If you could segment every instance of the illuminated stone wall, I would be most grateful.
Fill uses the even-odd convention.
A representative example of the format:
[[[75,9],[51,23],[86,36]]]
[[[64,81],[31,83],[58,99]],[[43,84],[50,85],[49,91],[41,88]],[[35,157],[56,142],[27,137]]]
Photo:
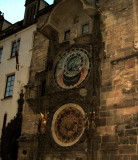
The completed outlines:
[[[100,24],[99,21],[98,16],[92,16],[94,10],[85,4],[85,0],[68,1],[66,0],[61,2],[39,17],[37,22],[38,28],[35,35],[31,67],[30,70],[30,77],[25,98],[26,102],[24,107],[23,120],[22,135],[19,141],[20,148],[19,151],[19,160],[28,160],[40,158],[46,160],[86,160],[88,156],[88,160],[134,160],[138,159],[137,131],[138,99],[138,65],[137,34],[137,17],[138,19],[136,0],[115,0],[109,1],[105,0],[97,2],[98,12],[100,15]],[[52,136],[51,127],[53,116],[60,107],[67,103],[75,103],[82,107],[85,113],[96,112],[95,121],[96,129],[90,128],[88,124],[84,125],[85,130],[82,136],[75,145],[68,147],[64,147],[57,144]],[[90,69],[90,73],[84,83],[70,90],[63,90],[57,87],[54,77],[55,68],[60,59],[66,51],[71,51],[72,47],[77,48],[82,48],[88,51],[92,64]],[[46,114],[45,113],[49,112],[49,116],[47,122],[45,130],[46,134],[40,134],[38,127],[41,118],[40,113]],[[82,34],[82,25],[87,23],[89,23],[89,32],[85,35]],[[71,29],[70,39],[67,41],[64,40],[64,32]],[[42,82],[45,82],[45,95],[41,96],[42,86]],[[94,95],[97,99],[93,102]],[[88,115],[86,113],[86,120]]]

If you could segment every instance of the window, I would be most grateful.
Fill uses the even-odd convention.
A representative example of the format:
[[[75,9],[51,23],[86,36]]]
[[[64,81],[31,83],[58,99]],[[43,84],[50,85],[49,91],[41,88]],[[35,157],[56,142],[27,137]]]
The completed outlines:
[[[86,24],[82,26],[82,34],[85,34],[89,32],[89,24]]]
[[[0,62],[1,64],[2,54],[3,49],[1,47],[0,50]]]
[[[41,86],[42,87],[41,90],[41,96],[44,96],[45,94],[46,84],[46,80],[43,80]]]
[[[66,31],[64,36],[64,40],[69,40],[70,38],[70,30],[69,30],[67,31]]]
[[[15,75],[11,75],[7,77],[7,80],[5,93],[5,97],[8,97],[12,96],[13,91],[14,81]]]
[[[13,43],[12,46],[11,57],[14,57],[15,56],[16,48],[16,46],[19,52],[20,42],[20,40],[18,40],[18,41]]]

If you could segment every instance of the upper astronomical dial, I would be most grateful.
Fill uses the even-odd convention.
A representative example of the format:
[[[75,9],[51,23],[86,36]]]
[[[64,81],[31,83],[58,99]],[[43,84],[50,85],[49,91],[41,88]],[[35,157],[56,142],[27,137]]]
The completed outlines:
[[[75,49],[73,49],[63,55],[63,56],[58,62],[55,69],[55,78],[57,85],[61,88],[66,89],[70,89],[76,87],[84,81],[87,75],[88,75],[90,62],[89,63],[88,52],[86,50],[79,48]]]

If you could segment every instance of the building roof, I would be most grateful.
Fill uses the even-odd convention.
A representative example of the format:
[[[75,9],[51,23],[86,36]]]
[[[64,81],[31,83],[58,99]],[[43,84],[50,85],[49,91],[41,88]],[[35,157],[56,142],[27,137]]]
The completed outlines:
[[[36,16],[36,20],[35,18],[34,20],[31,24],[27,25],[24,25],[23,22],[24,20],[19,21],[13,24],[10,24],[12,25],[8,27],[0,32],[0,40],[1,40],[7,37],[12,35],[13,34],[14,34],[23,29],[27,27],[32,25],[33,24],[37,22],[37,18],[46,13],[50,12],[53,8],[55,5],[48,5],[50,6],[46,6],[44,9],[40,10]]]

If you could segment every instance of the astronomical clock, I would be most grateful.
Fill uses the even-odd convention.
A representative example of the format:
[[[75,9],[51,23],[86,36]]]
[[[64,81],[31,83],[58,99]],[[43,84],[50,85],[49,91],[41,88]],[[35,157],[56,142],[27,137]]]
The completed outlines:
[[[99,63],[98,59],[99,51],[98,46],[94,47],[94,44],[97,43],[97,32],[94,32],[95,36],[92,32],[98,28],[93,25],[94,18],[93,20],[82,11],[84,15],[89,19],[89,28],[91,28],[89,32],[83,35],[80,31],[80,37],[79,34],[74,41],[74,34],[70,33],[70,39],[66,41],[63,40],[59,42],[59,35],[53,36],[50,40],[50,44],[48,52],[48,56],[46,70],[46,92],[45,97],[41,99],[41,106],[44,105],[42,111],[45,116],[42,122],[45,122],[45,124],[39,126],[47,126],[42,129],[43,132],[41,137],[40,135],[40,143],[44,149],[45,153],[41,153],[40,157],[52,157],[56,158],[60,160],[86,160],[89,154],[93,155],[89,151],[92,145],[89,137],[93,137],[92,136],[89,131],[92,126],[92,112],[94,111],[93,106],[93,100],[97,95],[98,87],[96,84],[99,80],[97,75],[98,71]],[[74,25],[72,30],[78,26],[78,28],[83,26],[79,21],[79,17],[77,22],[72,19],[71,22],[71,26]],[[92,1],[87,0],[86,3],[91,3]],[[70,41],[71,38],[74,42]],[[43,159],[47,160],[46,158]]]
[[[87,85],[89,77],[91,77],[91,71],[92,63],[91,59],[90,48],[84,47],[80,47],[79,44],[77,48],[73,46],[68,50],[66,50],[59,54],[56,58],[53,69],[51,72],[52,73],[49,79],[51,80],[49,86],[49,92],[50,98],[49,102],[50,104],[49,109],[49,113],[51,113],[51,117],[48,119],[47,123],[49,135],[51,137],[49,140],[53,147],[58,148],[66,149],[68,148],[73,149],[77,148],[81,140],[84,141],[85,128],[86,124],[87,102],[85,102],[88,98],[86,93],[89,89]]]
[[[46,81],[50,82],[47,85],[48,90],[46,94],[47,98],[43,99],[43,103],[47,108],[47,112],[49,112],[47,119],[45,130],[41,139],[45,134],[46,140],[42,139],[41,143],[43,143],[43,146],[47,152],[46,154],[50,156],[51,154],[55,157],[61,159],[62,155],[64,155],[65,159],[70,160],[86,160],[88,156],[88,149],[87,147],[92,145],[90,140],[88,140],[91,135],[88,130],[89,130],[91,118],[88,115],[92,113],[92,93],[94,89],[93,86],[94,73],[97,73],[94,70],[94,64],[96,69],[96,64],[93,62],[94,58],[92,51],[92,45],[86,45],[81,44],[69,45],[65,47],[65,49],[61,48],[62,52],[60,50],[53,60],[53,68],[47,72],[47,77]],[[52,147],[52,152],[48,150]]]
[[[88,75],[90,69],[89,52],[81,48],[74,48],[64,54],[58,62],[55,69],[55,79],[57,86],[63,89],[71,89],[79,86],[84,82]]]

